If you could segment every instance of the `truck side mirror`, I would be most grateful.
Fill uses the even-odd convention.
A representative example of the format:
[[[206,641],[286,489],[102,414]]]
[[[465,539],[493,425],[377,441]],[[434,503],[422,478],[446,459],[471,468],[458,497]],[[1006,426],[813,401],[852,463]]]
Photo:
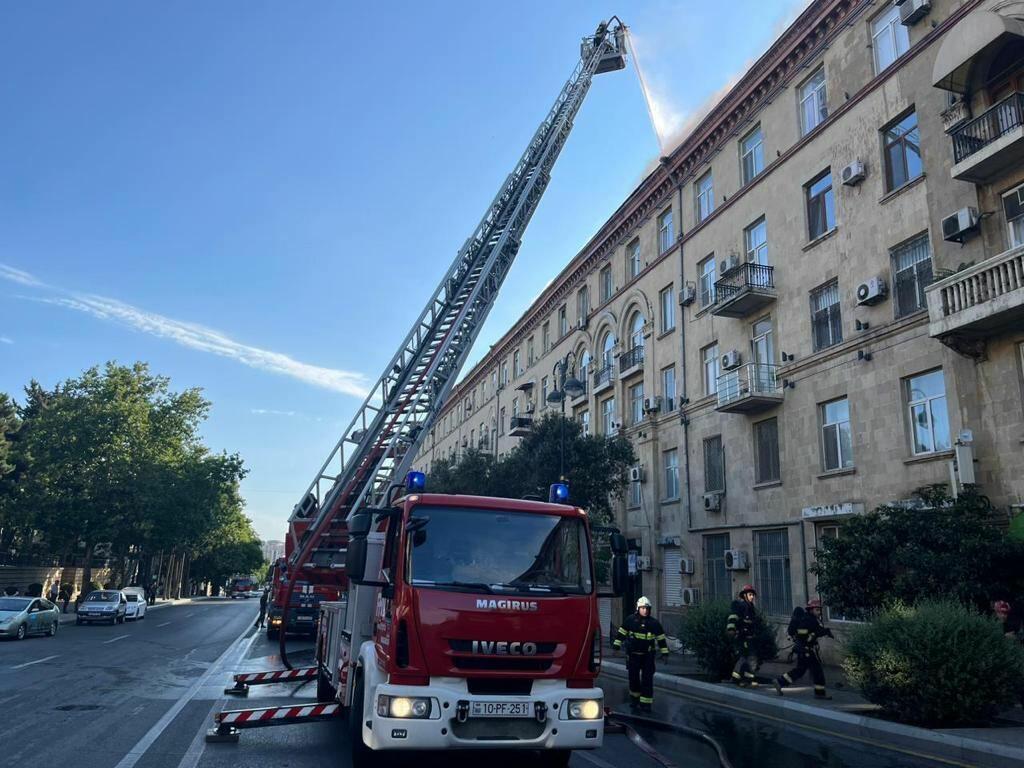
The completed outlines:
[[[628,564],[627,557],[623,554],[614,554],[612,560],[612,588],[613,592],[616,597],[622,596],[626,592],[628,577]]]
[[[369,511],[362,511],[352,515],[349,523],[348,528],[350,537],[365,537],[369,532],[372,526],[373,513]]]
[[[363,580],[365,572],[367,555],[367,540],[365,534],[357,537],[350,537],[347,545],[346,560],[346,572],[350,581],[358,584]]]
[[[627,541],[624,535],[620,533],[611,533],[609,538],[610,547],[614,555],[626,555],[628,548]]]

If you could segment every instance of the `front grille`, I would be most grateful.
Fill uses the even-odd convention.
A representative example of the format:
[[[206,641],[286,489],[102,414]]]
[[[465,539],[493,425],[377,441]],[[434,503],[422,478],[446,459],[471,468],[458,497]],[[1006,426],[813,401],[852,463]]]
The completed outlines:
[[[519,696],[529,696],[532,692],[532,679],[469,678],[467,682],[468,693],[475,695],[496,695]]]
[[[547,658],[499,656],[501,657],[455,657],[453,660],[455,668],[467,670],[542,672],[548,670],[553,663],[553,659]]]
[[[546,723],[539,722],[534,718],[513,719],[501,718],[497,719],[477,718],[469,718],[463,724],[454,719],[450,722],[454,737],[464,740],[485,741],[505,741],[534,740],[539,738],[543,735]]]
[[[459,653],[473,653],[472,640],[454,639],[449,639],[449,645],[451,650]],[[553,655],[557,647],[557,643],[551,642],[535,642],[537,655]]]

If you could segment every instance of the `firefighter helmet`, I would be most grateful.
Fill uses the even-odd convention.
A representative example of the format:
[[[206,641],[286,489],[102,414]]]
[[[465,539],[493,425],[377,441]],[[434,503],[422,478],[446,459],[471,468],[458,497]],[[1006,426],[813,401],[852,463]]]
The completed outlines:
[[[820,599],[816,598],[811,598],[813,599],[808,600],[806,608],[810,609],[817,608],[819,609],[822,608],[822,603]]]
[[[1011,609],[1010,604],[1006,601],[1002,600],[994,601],[993,607],[995,612],[1000,613],[1009,613]]]
[[[757,592],[754,586],[750,584],[745,584],[741,589],[739,593],[741,597],[747,593],[751,593],[756,596]]]
[[[639,612],[639,609],[645,607],[651,609],[652,605],[651,601],[645,596],[641,596],[636,603],[636,608]]]

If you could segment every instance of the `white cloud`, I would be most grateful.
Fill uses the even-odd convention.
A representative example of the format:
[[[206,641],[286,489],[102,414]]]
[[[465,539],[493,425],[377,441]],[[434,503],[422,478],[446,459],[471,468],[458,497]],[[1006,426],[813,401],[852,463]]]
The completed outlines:
[[[255,408],[250,410],[251,413],[255,415],[266,415],[285,416],[292,417],[297,415],[296,411],[259,408]]]
[[[0,336],[0,343],[4,344],[13,345],[15,342],[10,337],[4,336]]]
[[[71,293],[47,286],[29,273],[0,264],[0,277],[23,285],[48,288],[64,295],[30,298],[32,300],[81,312],[106,321],[117,323],[154,336],[171,340],[185,347],[231,359],[252,368],[287,376],[329,390],[361,398],[367,395],[366,377],[360,373],[323,367],[300,362],[284,354],[241,343],[216,330],[197,324],[177,320],[133,306],[118,300],[95,295]]]

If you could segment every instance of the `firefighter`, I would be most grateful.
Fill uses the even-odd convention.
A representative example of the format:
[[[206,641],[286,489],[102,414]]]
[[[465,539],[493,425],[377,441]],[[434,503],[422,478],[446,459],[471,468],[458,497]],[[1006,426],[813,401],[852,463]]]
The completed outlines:
[[[625,643],[626,647],[629,684],[630,706],[633,711],[639,710],[648,713],[652,711],[653,697],[653,683],[656,653],[663,660],[667,659],[669,652],[666,636],[660,622],[651,616],[651,601],[643,595],[636,601],[636,613],[626,618],[613,641],[613,648],[617,654]]]
[[[831,699],[826,690],[826,682],[819,653],[818,642],[819,638],[826,636],[834,638],[832,631],[821,624],[820,620],[822,609],[821,601],[815,598],[808,601],[806,610],[799,607],[795,609],[787,631],[793,642],[794,652],[797,657],[797,667],[777,678],[774,683],[776,691],[781,697],[783,688],[799,680],[809,668],[814,686],[815,699]]]
[[[756,590],[752,585],[748,584],[742,587],[736,600],[732,603],[727,625],[727,634],[735,641],[738,658],[732,673],[732,679],[739,687],[758,687],[751,658],[756,653],[753,644],[762,620],[755,606]]]

